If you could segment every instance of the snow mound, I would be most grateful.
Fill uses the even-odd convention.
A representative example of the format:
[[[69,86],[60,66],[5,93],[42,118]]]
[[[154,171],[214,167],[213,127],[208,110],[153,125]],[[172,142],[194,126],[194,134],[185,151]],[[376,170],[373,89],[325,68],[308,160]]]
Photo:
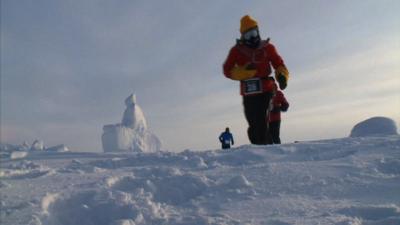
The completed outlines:
[[[363,137],[367,136],[384,135],[397,135],[397,128],[395,123],[392,119],[384,117],[373,117],[371,118],[363,121],[355,125],[351,131],[350,136],[351,137]]]
[[[118,225],[171,224],[192,225],[199,224],[239,224],[224,215],[203,215],[201,211],[189,209],[196,208],[194,204],[196,199],[201,199],[208,192],[216,192],[210,188],[217,188],[216,184],[205,176],[183,173],[175,169],[167,168],[146,168],[137,170],[134,175],[118,176],[111,176],[105,179],[102,188],[93,190],[81,191],[71,195],[65,194],[59,195],[57,194],[47,195],[43,198],[42,203],[43,223],[49,225],[86,224],[107,225],[112,224]],[[218,192],[225,192],[221,187]]]
[[[240,176],[233,177],[228,183],[227,186],[231,188],[245,188],[253,186],[253,184],[249,182],[245,176],[244,175],[240,175]]]
[[[102,140],[103,150],[105,152],[126,151],[135,152],[155,152],[160,151],[161,147],[161,143],[157,136],[150,132],[147,127],[147,123],[142,110],[136,103],[136,96],[133,94],[126,98],[125,102],[126,108],[122,119],[122,123],[120,124],[105,125],[103,128]]]

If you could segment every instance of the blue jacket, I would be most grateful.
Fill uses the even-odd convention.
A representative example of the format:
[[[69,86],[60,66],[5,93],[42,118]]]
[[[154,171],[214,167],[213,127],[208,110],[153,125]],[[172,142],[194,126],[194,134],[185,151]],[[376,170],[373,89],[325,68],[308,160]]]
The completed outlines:
[[[234,144],[234,140],[232,134],[230,132],[226,132],[226,131],[222,133],[221,134],[219,137],[220,142],[223,144],[229,145],[232,144],[232,145]]]

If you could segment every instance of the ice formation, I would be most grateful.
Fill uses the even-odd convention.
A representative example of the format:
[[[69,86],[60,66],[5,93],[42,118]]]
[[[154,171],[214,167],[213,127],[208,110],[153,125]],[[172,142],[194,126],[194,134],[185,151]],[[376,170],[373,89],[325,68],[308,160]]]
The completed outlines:
[[[363,137],[367,136],[384,135],[396,135],[397,133],[397,128],[395,123],[392,119],[385,117],[373,117],[371,118],[363,121],[355,125],[351,131],[350,136],[351,137]]]
[[[32,145],[31,148],[31,150],[36,151],[41,151],[45,149],[44,144],[44,142],[40,140],[35,140]]]
[[[58,152],[68,152],[69,150],[69,148],[63,144],[59,145],[53,146],[45,149],[47,150],[45,151]]]
[[[157,136],[150,132],[147,127],[147,123],[142,110],[136,103],[136,96],[133,94],[126,98],[125,102],[126,108],[123,115],[122,122],[119,124],[115,124],[107,125],[103,126],[102,143],[104,152],[124,151],[143,152],[153,152],[160,151],[161,147],[161,143]]]

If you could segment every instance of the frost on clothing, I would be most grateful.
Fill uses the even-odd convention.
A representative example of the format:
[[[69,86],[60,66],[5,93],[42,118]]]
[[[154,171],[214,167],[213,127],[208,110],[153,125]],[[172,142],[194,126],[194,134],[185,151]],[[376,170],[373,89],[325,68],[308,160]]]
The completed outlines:
[[[161,147],[161,143],[157,136],[150,132],[147,128],[147,123],[145,118],[143,112],[136,102],[136,96],[132,94],[125,101],[126,108],[123,116],[121,124],[105,125],[103,128],[102,143],[104,152],[121,151],[148,152],[153,152],[160,151]]]

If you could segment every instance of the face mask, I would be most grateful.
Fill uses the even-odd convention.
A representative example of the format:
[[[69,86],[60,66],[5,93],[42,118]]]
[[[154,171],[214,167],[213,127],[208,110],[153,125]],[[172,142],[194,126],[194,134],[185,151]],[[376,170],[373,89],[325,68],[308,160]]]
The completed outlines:
[[[243,34],[242,35],[242,39],[244,44],[249,47],[252,48],[257,48],[259,45],[261,40],[258,29],[256,28],[254,28],[248,31]]]
[[[259,36],[258,30],[257,29],[253,29],[251,30],[250,30],[243,34],[243,39],[246,40],[252,40],[250,39],[255,38]]]

